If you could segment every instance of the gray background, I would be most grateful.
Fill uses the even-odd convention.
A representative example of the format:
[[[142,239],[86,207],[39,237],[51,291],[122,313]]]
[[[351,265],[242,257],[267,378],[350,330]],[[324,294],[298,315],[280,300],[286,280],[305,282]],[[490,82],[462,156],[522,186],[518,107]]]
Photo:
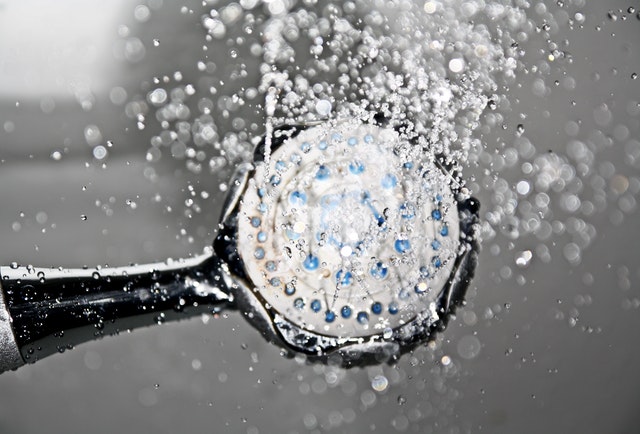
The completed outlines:
[[[154,327],[80,346],[72,351],[0,376],[0,433],[69,432],[240,432],[254,433],[323,431],[350,432],[443,432],[540,433],[638,433],[640,392],[638,332],[640,295],[638,263],[638,211],[621,212],[614,197],[604,210],[587,219],[598,232],[579,265],[570,265],[561,253],[567,237],[546,242],[553,260],[546,264],[535,257],[526,269],[514,265],[515,253],[541,244],[532,235],[511,242],[502,236],[485,244],[467,304],[432,349],[422,348],[395,364],[348,371],[281,357],[279,349],[269,344],[236,313],[204,321],[200,318]],[[133,19],[134,2],[122,0],[97,11],[82,2],[68,1],[54,6],[46,2],[0,3],[0,263],[18,262],[45,266],[118,265],[198,254],[212,239],[226,173],[194,175],[184,169],[184,163],[167,157],[153,166],[158,178],[153,182],[143,175],[149,138],[160,129],[151,120],[141,132],[109,98],[109,89],[120,85],[132,96],[146,93],[153,77],[182,70],[186,81],[199,79],[195,66],[205,33],[200,25],[201,5],[193,1],[193,13],[180,14],[180,7],[169,2],[152,10],[151,19],[142,26]],[[525,134],[541,150],[563,151],[569,138],[565,132],[566,121],[581,121],[579,136],[588,141],[610,136],[611,142],[596,155],[595,170],[605,173],[610,162],[624,176],[638,177],[638,168],[626,163],[625,142],[640,136],[640,118],[632,102],[640,100],[640,81],[630,77],[640,70],[640,21],[634,15],[612,22],[606,11],[633,6],[629,1],[590,2],[581,9],[587,17],[582,30],[562,23],[554,39],[567,42],[574,63],[551,67],[546,83],[573,76],[577,86],[571,91],[559,85],[544,99],[531,94],[532,77],[523,74],[508,93],[512,105],[503,130],[487,132],[483,138],[490,148],[497,138],[511,142],[521,113],[526,113]],[[113,57],[120,23],[147,46],[143,61],[131,64]],[[104,169],[94,158],[82,135],[86,124],[97,124],[104,138],[114,140]],[[202,212],[189,219],[182,212],[189,182],[212,193],[212,198],[201,202]],[[90,78],[95,103],[91,110],[83,113],[68,86]],[[594,109],[606,102],[614,117],[606,126],[595,125]],[[382,392],[374,391],[370,382],[377,375],[385,375],[390,385]],[[464,343],[480,341],[480,353],[465,359]],[[531,49],[523,61],[531,66],[547,54]],[[630,138],[619,140],[614,129],[621,124],[628,128]],[[512,184],[520,180],[518,170],[501,174]],[[480,191],[481,203],[490,204],[491,191]],[[96,200],[109,204],[112,214],[108,216]],[[500,272],[506,264],[514,271],[510,278]],[[50,114],[43,111],[50,99],[56,103]],[[66,147],[58,162],[49,155]],[[442,365],[442,356],[450,356],[452,364]]]

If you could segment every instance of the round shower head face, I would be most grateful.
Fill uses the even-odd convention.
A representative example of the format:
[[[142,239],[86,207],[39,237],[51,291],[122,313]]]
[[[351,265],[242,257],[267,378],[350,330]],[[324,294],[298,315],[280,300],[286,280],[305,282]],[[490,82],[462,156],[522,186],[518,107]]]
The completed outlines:
[[[455,180],[432,159],[411,160],[407,151],[412,145],[393,129],[354,121],[346,121],[309,127],[286,139],[251,172],[237,210],[237,251],[253,291],[275,319],[283,319],[297,330],[311,333],[334,342],[363,342],[370,337],[391,338],[417,321],[430,326],[439,320],[438,301],[445,288],[449,287],[461,253],[460,218]]]

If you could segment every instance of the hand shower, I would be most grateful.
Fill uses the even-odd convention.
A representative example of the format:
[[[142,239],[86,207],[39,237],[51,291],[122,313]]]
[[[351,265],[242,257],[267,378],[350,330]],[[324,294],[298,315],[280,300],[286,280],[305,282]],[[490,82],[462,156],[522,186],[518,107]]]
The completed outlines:
[[[165,263],[101,269],[41,269],[14,265],[1,268],[0,315],[0,370],[9,370],[71,348],[82,342],[132,328],[222,309],[237,308],[267,339],[290,350],[325,360],[336,354],[344,365],[376,363],[408,350],[431,337],[433,331],[444,326],[453,307],[463,299],[475,267],[478,247],[475,235],[479,204],[466,190],[454,164],[422,148],[419,159],[414,151],[419,144],[381,119],[370,122],[348,119],[275,128],[257,147],[252,162],[239,165],[221,215],[219,230],[211,251],[199,257]]]

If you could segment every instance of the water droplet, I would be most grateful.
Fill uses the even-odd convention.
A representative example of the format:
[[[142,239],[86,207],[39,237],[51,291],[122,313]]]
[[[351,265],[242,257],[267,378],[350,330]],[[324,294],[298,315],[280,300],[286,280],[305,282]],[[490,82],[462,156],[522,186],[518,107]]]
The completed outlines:
[[[528,250],[520,252],[516,257],[515,261],[517,266],[524,268],[528,266],[533,256],[531,251],[529,250]]]
[[[200,360],[198,359],[193,359],[191,363],[192,368],[194,371],[198,371],[202,368],[202,364]]]
[[[304,270],[313,271],[317,270],[319,265],[320,265],[320,261],[317,256],[315,256],[310,253],[309,253],[306,258],[302,264],[302,266],[306,269]]]
[[[167,99],[167,94],[166,90],[161,88],[157,88],[150,92],[147,96],[148,101],[154,105],[159,106],[165,103]]]
[[[371,312],[377,315],[381,314],[383,309],[382,308],[382,304],[379,302],[374,302],[371,306]]]
[[[93,148],[93,155],[97,160],[101,160],[107,157],[108,153],[107,149],[104,146],[100,145]]]
[[[382,392],[386,390],[388,386],[388,379],[383,375],[377,375],[371,380],[371,385],[374,390],[378,392]]]
[[[135,20],[141,23],[143,23],[149,20],[150,16],[150,10],[148,6],[144,5],[137,5],[134,9],[134,16]]]
[[[328,310],[328,311],[325,312],[325,320],[327,323],[331,323],[335,320],[336,316],[334,312]]]
[[[48,215],[44,212],[41,211],[36,214],[36,222],[42,225],[46,223],[48,219]]]
[[[471,335],[467,335],[462,337],[458,342],[457,347],[458,354],[465,359],[471,359],[475,358],[479,355],[481,348],[481,344],[479,340],[476,336]]]
[[[321,310],[322,306],[320,301],[316,299],[314,300],[312,300],[310,304],[311,310],[315,312],[319,312]]]
[[[332,105],[330,101],[325,99],[321,99],[316,102],[315,108],[317,113],[322,116],[327,116],[331,113],[332,107]]]
[[[450,70],[454,73],[459,73],[463,71],[465,67],[465,64],[464,59],[460,58],[455,58],[450,60],[448,66]]]
[[[394,246],[395,250],[399,253],[404,253],[408,252],[411,248],[411,245],[409,240],[403,239],[399,239],[395,241]]]

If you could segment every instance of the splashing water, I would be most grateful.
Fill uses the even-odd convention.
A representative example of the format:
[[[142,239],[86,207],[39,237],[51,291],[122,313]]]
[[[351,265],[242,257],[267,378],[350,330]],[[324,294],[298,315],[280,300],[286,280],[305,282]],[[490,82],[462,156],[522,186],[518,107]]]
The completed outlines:
[[[417,144],[397,150],[408,160],[419,161],[429,155],[440,154],[463,165],[475,161],[482,148],[480,140],[472,134],[480,125],[481,115],[487,106],[504,97],[496,93],[502,84],[513,80],[518,58],[516,35],[532,27],[523,10],[511,2],[490,3],[480,2],[374,2],[366,1],[295,5],[286,1],[259,2],[244,1],[221,6],[202,18],[211,52],[223,40],[229,48],[231,65],[224,65],[205,58],[197,64],[201,71],[213,75],[208,88],[196,89],[190,84],[180,84],[167,91],[161,88],[151,90],[144,101],[129,103],[132,112],[149,105],[157,107],[155,115],[164,130],[152,139],[147,160],[155,163],[164,152],[186,160],[187,169],[200,174],[208,159],[209,170],[223,176],[238,162],[251,160],[254,140],[277,125],[311,122],[328,118],[359,118],[366,121],[381,114],[394,125],[402,127],[404,136]],[[192,96],[198,96],[197,115],[187,102]],[[263,119],[250,124],[256,113],[262,113]],[[250,70],[260,71],[260,77],[251,76]],[[183,77],[179,74],[173,78],[178,81]]]
[[[145,174],[153,180],[169,161],[171,170],[183,169],[197,180],[184,188],[188,200],[173,209],[176,215],[205,213],[219,197],[214,190],[232,188],[227,182],[235,166],[252,160],[256,143],[280,125],[349,118],[368,120],[379,114],[398,126],[405,139],[398,150],[406,160],[419,161],[438,153],[459,163],[466,188],[480,198],[483,249],[479,262],[478,297],[471,296],[448,333],[392,364],[347,371],[334,365],[306,364],[302,354],[288,361],[237,327],[233,316],[224,321],[203,316],[203,323],[216,323],[204,340],[177,340],[170,330],[161,332],[163,345],[174,349],[177,341],[193,370],[191,377],[182,370],[177,356],[161,368],[163,374],[179,374],[180,383],[194,390],[186,399],[213,407],[233,429],[256,433],[268,429],[275,413],[281,426],[298,422],[297,430],[398,431],[433,432],[518,431],[528,421],[540,431],[562,430],[551,421],[598,406],[599,400],[580,396],[582,388],[558,390],[557,383],[579,380],[590,390],[607,390],[615,377],[592,374],[629,356],[639,305],[634,260],[611,250],[597,251],[592,242],[624,220],[637,214],[640,159],[638,128],[640,104],[625,82],[637,84],[637,51],[632,38],[624,58],[622,30],[637,25],[636,10],[600,10],[598,3],[581,0],[547,1],[384,1],[240,0],[233,2],[210,0],[203,2],[202,43],[193,45],[194,64],[168,65],[177,69],[153,79],[143,98],[129,101],[125,110],[135,126],[155,135],[149,144]],[[137,377],[153,376],[139,402],[170,406],[170,401],[150,386],[158,380],[157,369],[147,369]],[[344,292],[332,294],[319,307],[335,306],[335,326],[341,323]],[[90,370],[113,365],[106,352],[103,359],[88,351],[84,362]],[[182,239],[211,239],[211,233],[188,225],[180,233]],[[114,154],[105,155],[89,133],[85,138],[101,164]],[[385,268],[372,262],[367,279],[385,278]],[[280,289],[294,310],[296,295],[280,281]],[[330,220],[335,237],[347,236],[341,221]],[[355,203],[360,219],[374,221],[361,201]],[[585,49],[581,37],[612,49]],[[13,226],[27,228],[29,215],[20,214]],[[623,405],[601,420],[617,420]],[[617,378],[634,378],[621,364]],[[7,119],[3,130],[10,133],[16,126]],[[30,219],[42,226],[47,219],[34,216]],[[164,395],[170,390],[164,378],[160,378]],[[52,159],[66,158],[66,152],[55,152]],[[105,212],[112,213],[113,203],[104,202]],[[616,47],[618,56],[603,61]],[[56,217],[47,208],[49,224]],[[619,87],[608,88],[607,77]],[[273,156],[267,145],[265,160]],[[142,37],[133,49],[143,48]],[[153,353],[152,362],[164,363]],[[609,266],[613,281],[604,274]],[[305,200],[294,194],[293,203]]]
[[[511,34],[519,31],[527,23],[523,11],[511,5],[485,6],[468,2],[428,3],[422,7],[413,2],[377,3],[362,1],[343,5],[329,4],[320,12],[311,12],[304,9],[283,12],[267,19],[263,32],[265,43],[262,49],[263,64],[260,69],[268,71],[262,78],[261,90],[276,79],[284,91],[278,112],[280,122],[304,122],[332,116],[353,116],[365,118],[378,113],[405,127],[407,134],[423,138],[422,145],[462,162],[467,160],[469,151],[480,146],[479,141],[471,137],[483,110],[498,88],[498,80],[513,77],[517,53],[511,46],[514,41]],[[484,22],[501,23],[492,32]],[[423,153],[421,148],[401,150],[408,153]]]
[[[525,268],[535,261],[547,263],[553,259],[551,245],[559,244],[561,254],[570,265],[580,264],[582,254],[597,235],[591,220],[598,213],[607,212],[610,201],[618,199],[624,209],[633,209],[639,186],[637,179],[618,174],[610,167],[596,168],[596,156],[608,147],[606,134],[601,130],[581,133],[577,123],[569,121],[563,128],[571,138],[563,151],[550,152],[526,134],[527,114],[512,114],[519,101],[519,88],[529,91],[524,97],[546,98],[558,84],[569,90],[577,86],[570,74],[550,84],[551,67],[563,72],[574,59],[553,36],[562,21],[579,28],[584,24],[583,0],[560,2],[553,7],[521,1],[397,1],[303,2],[246,0],[213,8],[200,19],[207,32],[204,56],[196,65],[204,77],[196,85],[183,83],[179,72],[148,93],[146,101],[132,101],[126,108],[133,118],[143,120],[151,106],[164,131],[153,137],[147,160],[154,164],[165,152],[185,161],[186,168],[197,175],[207,168],[224,180],[238,163],[252,160],[252,149],[266,131],[265,162],[270,158],[269,134],[275,126],[313,122],[330,118],[355,118],[367,122],[380,115],[401,130],[404,145],[395,151],[406,160],[421,161],[439,155],[462,166],[467,189],[480,196],[483,207],[481,237],[494,256],[513,249],[512,260],[501,272],[502,277],[515,275],[510,267]],[[593,111],[594,122],[604,129],[611,123],[611,109],[604,103]],[[623,215],[618,209],[610,218],[619,222]],[[624,125],[613,133],[624,140]],[[634,156],[635,142],[631,140],[627,146]],[[527,281],[520,275],[518,284]],[[628,111],[636,109],[631,102]]]

